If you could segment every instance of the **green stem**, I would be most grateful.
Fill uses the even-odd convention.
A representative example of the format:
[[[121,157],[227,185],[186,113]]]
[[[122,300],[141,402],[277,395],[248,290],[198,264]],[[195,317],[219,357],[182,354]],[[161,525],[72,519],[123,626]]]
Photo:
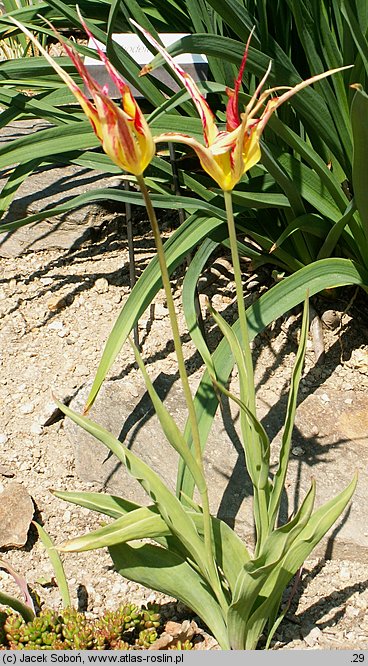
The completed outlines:
[[[233,211],[232,198],[232,192],[224,191],[224,196],[227,218],[230,245],[234,274],[236,290],[236,295],[242,345],[248,380],[248,387],[253,389],[248,391],[248,406],[255,415],[254,373],[251,353],[247,320],[244,304],[244,297],[242,279],[237,242],[236,231]]]
[[[224,197],[226,210],[230,244],[236,289],[236,294],[243,356],[246,375],[246,393],[242,396],[249,410],[256,416],[256,405],[254,375],[247,320],[244,299],[242,277],[239,258],[231,192],[224,191]],[[264,466],[260,449],[260,442],[252,424],[245,414],[245,423],[246,430],[243,436],[246,461],[256,459],[255,472],[252,479],[254,490],[254,514],[257,538],[255,557],[260,550],[268,533],[268,502],[266,489],[262,487]],[[245,387],[241,387],[242,395]],[[251,469],[250,464],[247,471]]]
[[[194,404],[186,370],[174,302],[171,290],[170,279],[168,271],[161,237],[156,215],[143,176],[136,176],[145,204],[152,229],[167,303],[172,331],[175,350],[177,358],[179,373],[187,406],[192,435],[195,459],[201,471],[204,480],[204,474],[202,453],[198,426]],[[205,482],[202,488],[198,488],[201,496],[204,522],[204,542],[206,554],[209,581],[219,600],[224,611],[228,608],[222,589],[214,559],[213,538],[207,486]]]

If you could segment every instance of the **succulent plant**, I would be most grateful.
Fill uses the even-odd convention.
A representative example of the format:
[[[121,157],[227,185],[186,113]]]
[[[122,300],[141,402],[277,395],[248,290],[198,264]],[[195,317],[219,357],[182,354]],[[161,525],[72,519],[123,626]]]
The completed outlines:
[[[148,648],[157,638],[160,628],[160,615],[158,606],[151,604],[139,609],[135,604],[128,604],[115,611],[108,611],[100,618],[96,620],[87,618],[85,614],[71,608],[67,608],[59,612],[44,608],[32,621],[26,622],[19,614],[12,611],[8,612],[0,612],[0,649],[29,650],[27,649],[56,650],[84,649],[105,650]]]
[[[13,614],[8,615],[4,624],[5,635],[11,649],[54,649],[55,642],[60,642],[61,636],[61,621],[59,615],[54,611],[46,609],[41,611],[40,615],[31,622],[25,622],[21,616]]]
[[[4,612],[0,612],[0,649],[5,642],[6,638],[6,634],[4,626],[6,621],[8,617],[8,613]]]
[[[62,635],[65,643],[65,649],[77,649],[82,650],[93,649],[95,641],[94,636],[94,621],[86,618],[86,615],[71,608],[69,608],[63,611]]]
[[[193,648],[193,644],[190,640],[186,640],[185,642],[178,640],[175,644],[168,647],[169,650],[192,650]]]
[[[156,640],[158,636],[157,632],[155,628],[151,627],[152,628],[147,628],[141,631],[140,630],[139,636],[137,640],[137,645],[141,646],[143,648],[147,648],[151,646]]]

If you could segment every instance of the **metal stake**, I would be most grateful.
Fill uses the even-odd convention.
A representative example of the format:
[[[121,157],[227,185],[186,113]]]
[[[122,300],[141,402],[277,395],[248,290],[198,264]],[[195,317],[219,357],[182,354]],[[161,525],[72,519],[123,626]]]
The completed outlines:
[[[175,148],[174,143],[169,143],[169,152],[171,165],[172,169],[174,190],[176,195],[180,197],[181,193],[179,175],[176,159]],[[205,328],[200,305],[198,289],[195,287],[194,301],[196,314],[197,318],[197,322],[202,335],[205,340],[206,340]],[[180,225],[184,223],[185,219],[185,212],[183,208],[180,208],[178,212],[179,212],[179,221]],[[186,258],[187,267],[189,266],[191,259],[191,255],[189,252]]]

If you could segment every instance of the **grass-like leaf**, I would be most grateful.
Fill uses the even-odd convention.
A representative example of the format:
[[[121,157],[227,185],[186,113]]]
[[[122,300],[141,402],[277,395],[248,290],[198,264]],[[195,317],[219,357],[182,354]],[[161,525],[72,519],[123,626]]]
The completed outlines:
[[[50,537],[44,528],[38,522],[32,521],[37,530],[40,538],[46,550],[52,565],[64,608],[67,608],[71,606],[71,602],[69,588],[63,565],[60,557]]]

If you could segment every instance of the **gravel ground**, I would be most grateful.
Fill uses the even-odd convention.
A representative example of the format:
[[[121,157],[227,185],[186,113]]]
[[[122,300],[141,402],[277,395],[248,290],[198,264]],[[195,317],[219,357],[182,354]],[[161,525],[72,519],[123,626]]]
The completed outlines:
[[[83,483],[75,476],[72,449],[60,421],[46,427],[42,425],[51,409],[52,393],[61,397],[73,394],[94,375],[107,336],[129,293],[129,277],[126,238],[112,233],[91,245],[72,252],[52,251],[33,253],[14,259],[1,259],[0,302],[1,331],[0,420],[0,489],[13,480],[23,484],[34,499],[37,514],[56,543],[98,527],[99,519],[86,509],[70,506],[50,494],[50,488],[66,490],[98,490],[90,484]],[[287,617],[275,639],[274,649],[368,649],[368,572],[365,563],[335,560],[306,562]],[[170,617],[184,618],[186,609],[163,596],[125,580],[112,570],[108,553],[101,550],[90,553],[70,554],[63,559],[74,602],[94,616],[127,600],[138,603],[160,599]],[[356,348],[367,342],[366,325],[362,334],[361,318],[362,308],[352,291],[348,290],[337,306],[341,316],[345,309],[341,328],[325,331],[327,347],[333,349],[324,366],[314,366],[314,355],[310,345],[307,356],[308,381],[315,379],[366,393],[368,389],[368,375],[357,370],[359,362],[341,363],[347,338],[353,339]],[[257,377],[266,377],[262,391],[276,391],[288,381],[296,347],[294,340],[293,318],[275,325],[256,340],[254,353],[257,363]],[[27,545],[21,549],[9,549],[0,555],[27,579],[48,606],[60,606],[58,591],[52,584],[53,571],[43,547],[31,529]],[[140,329],[144,358],[153,375],[159,371],[174,374],[176,369],[163,294],[159,293],[156,303],[155,320],[151,320],[148,312],[141,318]],[[234,286],[227,262],[222,261],[215,283],[205,285],[214,305],[230,319],[234,313]],[[140,273],[153,253],[151,237],[144,226],[138,225],[136,232],[137,267]],[[112,369],[110,378],[126,376],[133,385],[136,374],[131,350],[127,345]],[[201,374],[198,357],[185,333],[180,315],[188,371],[195,386]],[[269,274],[262,270],[258,276],[250,276],[246,286],[247,302],[251,303],[269,285]],[[15,594],[16,589],[8,575],[0,569],[0,589]],[[178,308],[182,276],[177,274],[175,295]],[[210,343],[214,345],[218,336],[207,321]],[[309,392],[310,386],[302,383],[302,391]]]

